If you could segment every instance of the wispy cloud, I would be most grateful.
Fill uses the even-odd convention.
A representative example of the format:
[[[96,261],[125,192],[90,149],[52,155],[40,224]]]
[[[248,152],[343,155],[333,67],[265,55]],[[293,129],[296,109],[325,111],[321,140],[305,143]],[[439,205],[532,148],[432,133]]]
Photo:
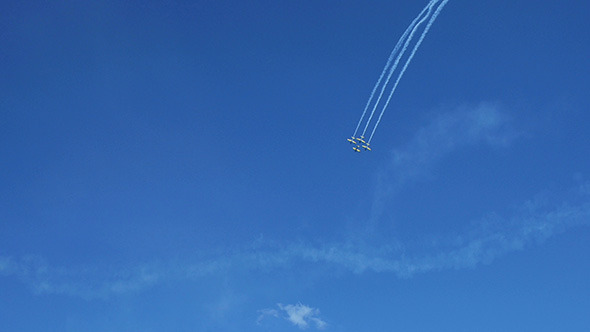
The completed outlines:
[[[169,277],[163,268],[156,264],[143,264],[129,268],[97,267],[99,266],[66,268],[51,266],[43,257],[30,255],[18,259],[7,256],[0,256],[0,275],[15,277],[26,283],[35,294],[59,294],[80,297],[88,299],[103,298],[114,295],[132,292],[141,290]]]
[[[404,187],[414,182],[426,181],[432,177],[431,171],[436,164],[455,151],[475,146],[484,146],[494,149],[505,148],[523,134],[514,129],[511,119],[503,110],[502,106],[497,103],[483,102],[475,105],[465,105],[449,109],[443,107],[436,112],[425,125],[418,129],[414,135],[404,144],[392,150],[390,160],[377,174],[376,188],[371,211],[369,228],[375,228],[377,221],[383,212],[387,201]]]
[[[441,235],[428,247],[417,250],[409,243],[392,246],[386,243],[382,245],[352,244],[348,242],[337,242],[320,245],[313,245],[303,242],[284,244],[258,241],[257,245],[239,249],[227,254],[196,262],[172,262],[156,264],[145,264],[125,269],[71,268],[52,267],[41,259],[29,257],[18,259],[0,255],[0,275],[16,277],[31,287],[34,292],[41,294],[60,294],[88,298],[102,298],[129,292],[137,292],[165,280],[197,280],[202,277],[235,271],[263,271],[292,268],[298,264],[309,264],[347,270],[353,273],[361,273],[368,271],[392,273],[401,278],[411,277],[416,274],[448,269],[472,268],[482,264],[488,264],[500,256],[532,246],[576,226],[590,225],[590,196],[587,191],[590,184],[583,184],[571,190],[569,200],[561,201],[542,195],[525,202],[506,217],[494,214],[472,222],[472,227],[454,235]],[[303,307],[281,306],[280,310],[292,315],[293,321],[303,313]],[[274,316],[280,314],[275,308],[260,313],[266,316]]]
[[[304,305],[300,303],[284,305],[280,303],[276,306],[281,310],[271,309],[265,309],[259,310],[259,316],[256,323],[260,324],[266,317],[282,318],[290,322],[301,329],[306,329],[310,326],[313,326],[318,329],[326,329],[327,323],[319,317],[320,313],[319,309]]]
[[[386,167],[388,172],[394,175],[390,185],[399,186],[410,180],[414,180],[418,177],[425,175],[432,166],[443,157],[456,150],[467,147],[482,144],[496,148],[508,146],[514,139],[521,135],[513,127],[510,119],[502,110],[502,105],[486,102],[475,105],[465,105],[449,110],[440,110],[427,124],[420,128],[406,144],[393,150],[391,164]]]
[[[399,277],[406,278],[418,273],[447,269],[472,268],[480,264],[486,264],[507,253],[520,250],[539,243],[570,228],[583,225],[590,225],[590,199],[581,191],[574,190],[574,197],[569,201],[553,201],[549,199],[533,199],[526,202],[509,217],[493,215],[472,222],[472,227],[457,235],[441,235],[429,247],[412,251],[411,244],[399,245],[392,247],[387,245],[377,246],[336,244],[322,247],[300,246],[291,248],[301,259],[321,263],[344,267],[356,273],[361,273],[365,271],[386,272],[394,273]]]
[[[258,310],[259,315],[257,320],[257,324],[261,324],[261,323],[265,318],[270,317],[279,318],[279,311],[275,309],[268,308],[264,309]]]
[[[376,174],[375,189],[369,217],[363,226],[363,232],[370,234],[379,232],[379,223],[381,218],[387,210],[389,203],[400,191],[416,182],[424,182],[433,178],[432,171],[440,162],[455,152],[472,147],[495,149],[507,148],[517,138],[524,135],[514,128],[512,121],[499,103],[484,102],[477,104],[466,104],[455,107],[441,107],[433,113],[425,124],[418,128],[412,137],[404,144],[400,145],[391,151],[391,159]]]
[[[404,278],[420,273],[448,269],[472,268],[480,264],[486,264],[503,255],[541,242],[572,227],[590,224],[590,183],[583,183],[568,192],[554,195],[539,195],[523,203],[521,207],[502,215],[492,213],[472,222],[472,227],[453,234],[440,235],[427,247],[415,248],[414,243],[401,243],[395,239],[378,244],[361,241],[342,241],[317,245],[304,242],[278,243],[263,240],[220,254],[210,253],[205,257],[185,261],[151,262],[125,267],[57,267],[38,257],[31,256],[23,257],[0,256],[0,276],[18,278],[38,294],[60,294],[88,298],[103,298],[123,293],[140,291],[163,281],[176,280],[197,280],[202,277],[237,271],[266,271],[274,269],[292,269],[299,264],[314,265],[359,273],[370,271],[389,273]],[[471,107],[462,107],[440,115],[419,130],[407,144],[393,151],[391,160],[380,182],[386,189],[376,194],[381,200],[388,192],[395,192],[403,185],[422,179],[436,162],[458,149],[478,144],[494,147],[505,147],[519,135],[497,104],[484,103]],[[304,306],[293,305],[261,311],[261,317],[285,314],[294,322],[305,317]],[[303,322],[321,325],[320,321],[310,318]]]

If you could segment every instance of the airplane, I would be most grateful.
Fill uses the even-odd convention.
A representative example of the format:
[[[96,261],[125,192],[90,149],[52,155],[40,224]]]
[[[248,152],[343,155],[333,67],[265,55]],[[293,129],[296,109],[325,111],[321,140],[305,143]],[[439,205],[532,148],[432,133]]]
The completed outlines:
[[[356,152],[359,152],[360,154],[361,150],[357,147],[359,146],[355,146],[351,148]]]
[[[357,138],[352,137],[350,138],[348,138],[347,141],[349,141],[350,144],[357,144],[356,139]]]
[[[367,151],[371,151],[371,147],[370,149],[369,144],[365,144],[367,145],[362,145],[363,148]]]
[[[365,144],[367,144],[365,140],[364,141],[364,136],[359,137],[361,138],[357,138],[357,140]]]

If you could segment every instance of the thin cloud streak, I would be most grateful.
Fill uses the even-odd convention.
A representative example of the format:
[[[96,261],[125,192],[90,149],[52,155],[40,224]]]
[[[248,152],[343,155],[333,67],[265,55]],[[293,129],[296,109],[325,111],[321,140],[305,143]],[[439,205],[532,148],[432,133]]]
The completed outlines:
[[[468,235],[447,236],[420,253],[414,253],[403,246],[374,246],[343,243],[337,243],[315,246],[305,243],[294,243],[284,246],[268,243],[249,249],[238,250],[225,256],[194,263],[147,264],[119,271],[103,272],[101,277],[95,277],[98,268],[53,268],[38,258],[27,257],[19,260],[5,256],[0,256],[0,275],[16,277],[28,285],[37,294],[60,294],[85,298],[103,298],[124,293],[140,291],[164,281],[173,279],[192,280],[233,271],[270,271],[274,269],[288,269],[299,264],[308,264],[347,270],[358,274],[370,271],[384,273],[392,273],[401,278],[407,278],[416,274],[448,269],[473,268],[481,264],[488,264],[500,256],[538,244],[573,227],[590,224],[590,196],[586,190],[590,184],[583,184],[577,189],[572,201],[551,204],[544,200],[532,200],[527,202],[510,217],[504,218],[497,216],[482,219],[474,223],[479,226],[463,233]]]
[[[300,247],[292,249],[305,259],[314,262],[323,262],[345,267],[356,273],[367,271],[394,273],[403,279],[419,273],[448,269],[473,268],[480,264],[488,264],[499,256],[537,244],[570,228],[590,224],[590,202],[587,196],[580,191],[576,198],[584,201],[576,205],[566,202],[550,206],[546,203],[533,200],[526,203],[514,216],[503,219],[495,215],[492,222],[485,219],[477,221],[477,227],[466,232],[469,236],[449,236],[428,248],[423,253],[412,254],[402,248],[391,249],[387,247],[381,248],[355,247],[338,245],[322,248]]]
[[[120,269],[92,267],[79,267],[75,268],[55,267],[48,264],[41,256],[28,256],[18,259],[7,256],[0,256],[0,276],[15,277],[24,283],[36,294],[55,294],[72,296],[87,299],[105,298],[109,296],[139,291],[169,277],[160,266],[154,264],[148,265],[141,265],[131,268]]]

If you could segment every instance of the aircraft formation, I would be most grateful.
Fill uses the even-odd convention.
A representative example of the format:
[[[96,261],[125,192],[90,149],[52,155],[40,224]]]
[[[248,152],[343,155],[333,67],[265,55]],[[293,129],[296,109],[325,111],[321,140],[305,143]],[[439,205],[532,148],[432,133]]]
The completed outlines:
[[[346,140],[353,145],[352,149],[356,152],[361,152],[361,148],[367,151],[371,151],[370,144],[372,139],[385,111],[389,104],[397,87],[407,68],[430,28],[442,10],[449,0],[430,0],[424,8],[410,24],[398,41],[390,55],[382,72],[370,95],[360,119],[352,136]],[[415,34],[421,29],[422,32],[406,59],[404,64],[398,72],[397,76],[384,103],[381,102],[383,96],[392,77],[396,71],[401,60],[410,46]],[[382,104],[381,111],[377,119],[373,124],[373,128],[368,139],[364,138],[375,114],[377,109]],[[363,122],[365,122],[364,128],[359,138],[357,135]],[[366,117],[368,109],[373,105],[370,114]],[[426,25],[421,28],[421,26],[427,21]],[[375,95],[379,89],[379,95]]]
[[[346,140],[350,142],[349,143],[353,145],[352,149],[356,152],[360,153],[361,151],[361,147],[366,151],[371,151],[369,144],[365,141],[364,136],[362,136],[358,138],[355,138],[354,136]]]

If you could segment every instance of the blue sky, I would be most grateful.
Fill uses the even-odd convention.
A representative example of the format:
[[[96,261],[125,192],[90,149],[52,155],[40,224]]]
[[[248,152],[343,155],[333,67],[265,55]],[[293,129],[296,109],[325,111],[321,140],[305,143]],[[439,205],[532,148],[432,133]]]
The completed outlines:
[[[0,15],[0,330],[15,331],[475,331],[588,331],[590,327],[590,119],[590,65],[590,3],[576,1],[450,1],[429,32],[404,77],[372,141],[373,152],[354,154],[347,142],[394,44],[427,1],[221,1],[1,2]]]

